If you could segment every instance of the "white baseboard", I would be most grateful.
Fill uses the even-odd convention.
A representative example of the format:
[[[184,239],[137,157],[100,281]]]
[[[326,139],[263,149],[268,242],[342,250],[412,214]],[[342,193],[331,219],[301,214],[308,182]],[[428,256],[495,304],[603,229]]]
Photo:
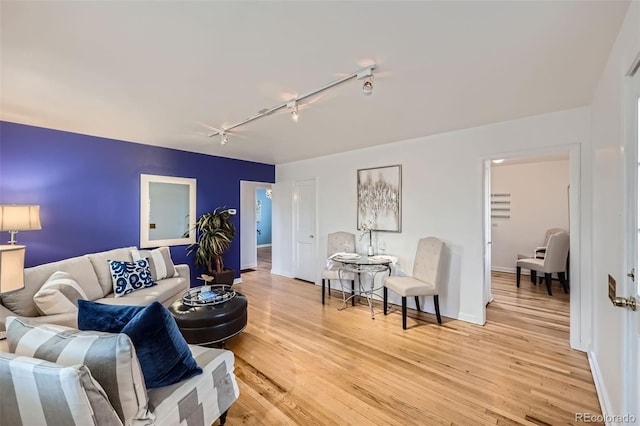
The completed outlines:
[[[271,274],[283,276],[289,278],[293,278],[293,274],[289,272],[285,271],[275,270],[277,269],[273,269],[269,272],[271,272]]]
[[[473,315],[471,315],[464,313],[459,313],[458,315],[458,319],[462,321],[468,322],[474,324],[480,325],[484,325],[481,321],[480,319]]]
[[[233,282],[233,284],[238,284],[243,282],[243,281],[241,277],[239,278],[235,278]]]
[[[491,269],[492,271],[510,273],[516,273],[516,268],[515,268],[492,266]],[[528,270],[523,269],[521,273],[523,275],[530,275],[530,271]]]
[[[597,394],[602,411],[603,414],[611,413],[615,412],[612,409],[610,400],[607,392],[599,365],[595,353],[590,350],[587,354],[589,363]],[[608,426],[611,423],[607,423]]]
[[[260,244],[262,245],[257,245],[257,248],[270,247],[273,245],[271,244]]]
[[[241,270],[253,269],[257,268],[257,263],[255,264],[241,265]]]

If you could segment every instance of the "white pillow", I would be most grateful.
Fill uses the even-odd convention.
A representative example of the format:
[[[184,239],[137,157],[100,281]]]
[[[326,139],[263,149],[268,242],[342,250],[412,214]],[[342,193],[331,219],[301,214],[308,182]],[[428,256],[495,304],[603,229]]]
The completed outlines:
[[[153,280],[156,281],[177,276],[177,272],[171,258],[170,252],[168,247],[162,247],[152,250],[144,250],[132,249],[131,254],[134,261],[147,258],[148,260]]]
[[[51,315],[63,313],[77,312],[77,299],[88,299],[86,293],[70,274],[60,271],[53,273],[36,293],[33,298],[35,304],[38,311],[43,315]]]

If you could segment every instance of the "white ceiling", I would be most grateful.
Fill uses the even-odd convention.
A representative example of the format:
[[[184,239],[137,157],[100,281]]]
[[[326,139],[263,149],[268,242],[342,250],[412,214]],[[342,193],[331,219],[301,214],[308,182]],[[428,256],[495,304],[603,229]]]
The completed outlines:
[[[410,2],[388,1],[332,2],[322,1],[286,2],[88,1],[0,2],[0,116],[2,120],[196,152],[277,164],[585,105],[589,104],[597,81],[629,5],[627,1],[436,1]],[[362,96],[361,81],[352,80],[326,91],[301,112],[299,123],[292,123],[286,109],[238,128],[228,144],[221,147],[219,137],[209,139],[207,126],[218,127],[232,124],[373,63],[377,64],[372,96]]]

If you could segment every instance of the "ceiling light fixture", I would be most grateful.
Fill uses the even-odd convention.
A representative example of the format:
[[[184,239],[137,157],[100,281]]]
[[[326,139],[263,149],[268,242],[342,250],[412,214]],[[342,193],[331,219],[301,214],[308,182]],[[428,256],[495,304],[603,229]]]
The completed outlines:
[[[297,101],[294,100],[287,103],[287,107],[289,108],[291,115],[291,119],[295,122],[297,123],[299,119],[298,108]]]
[[[221,145],[225,145],[229,140],[224,136],[231,130],[260,118],[266,116],[270,115],[279,110],[288,107],[292,104],[295,106],[295,116],[293,109],[291,112],[292,120],[297,121],[298,114],[297,107],[298,102],[302,100],[317,94],[352,79],[366,79],[363,86],[363,91],[365,95],[370,95],[373,88],[372,78],[373,80],[373,71],[377,65],[373,64],[325,85],[317,89],[308,92],[293,99],[270,108],[261,110],[256,114],[234,124],[227,126],[222,130],[219,130],[209,134],[208,136],[211,137],[218,135],[222,135]]]
[[[220,132],[221,138],[221,142],[220,142],[223,146],[227,144],[229,140],[228,141],[228,136],[226,132],[226,131],[222,130],[224,131]]]
[[[495,159],[491,161],[494,162],[492,163],[499,164],[501,163],[505,160],[503,159]]]

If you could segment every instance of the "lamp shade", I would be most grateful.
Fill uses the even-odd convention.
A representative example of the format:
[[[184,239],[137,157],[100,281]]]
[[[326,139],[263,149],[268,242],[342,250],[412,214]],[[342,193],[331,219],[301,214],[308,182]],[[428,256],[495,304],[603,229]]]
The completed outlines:
[[[19,245],[0,245],[0,294],[24,288],[24,270],[25,246]]]
[[[39,211],[40,207],[39,205],[0,205],[0,231],[13,231],[36,230],[40,230],[41,227]]]

